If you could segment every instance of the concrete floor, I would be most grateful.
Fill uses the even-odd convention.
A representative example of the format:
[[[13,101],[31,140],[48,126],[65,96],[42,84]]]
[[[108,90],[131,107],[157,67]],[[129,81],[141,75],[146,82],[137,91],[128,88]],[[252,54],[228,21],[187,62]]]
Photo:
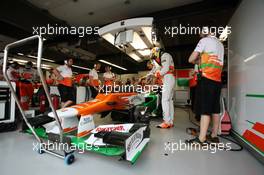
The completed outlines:
[[[160,130],[155,128],[155,125],[160,122],[157,120],[151,122],[151,141],[141,156],[136,163],[137,164],[132,165],[124,161],[118,161],[118,158],[112,157],[106,157],[92,153],[75,154],[76,160],[72,165],[68,166],[64,164],[63,160],[52,156],[48,154],[44,154],[40,155],[32,150],[32,144],[34,140],[32,136],[26,135],[18,132],[0,133],[0,153],[1,157],[0,162],[0,174],[27,174],[50,175],[60,174],[65,175],[81,174],[114,175],[134,175],[153,174],[151,175],[162,174],[170,175],[172,174],[197,175],[201,174],[206,175],[223,175],[227,174],[238,175],[263,175],[264,170],[264,166],[257,161],[248,151],[244,150],[240,152],[234,152],[220,151],[214,154],[213,154],[208,151],[177,151],[172,154],[165,150],[165,142],[177,142],[190,138],[185,132],[186,127],[192,126],[188,120],[188,115],[183,109],[176,109],[175,128],[168,130]],[[169,153],[166,157],[165,153]]]

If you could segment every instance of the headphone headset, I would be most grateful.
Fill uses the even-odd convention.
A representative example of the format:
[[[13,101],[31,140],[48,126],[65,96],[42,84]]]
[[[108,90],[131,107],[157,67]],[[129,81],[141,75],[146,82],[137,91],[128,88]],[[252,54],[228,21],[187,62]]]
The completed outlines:
[[[66,64],[66,65],[70,62],[68,61],[72,59],[73,61],[73,58],[72,57],[68,57],[68,58],[64,60],[64,64]]]
[[[101,65],[102,64],[98,62],[94,64],[94,68],[96,68],[97,65]]]
[[[110,72],[112,69],[112,67],[111,66],[107,66],[104,68],[109,68]]]

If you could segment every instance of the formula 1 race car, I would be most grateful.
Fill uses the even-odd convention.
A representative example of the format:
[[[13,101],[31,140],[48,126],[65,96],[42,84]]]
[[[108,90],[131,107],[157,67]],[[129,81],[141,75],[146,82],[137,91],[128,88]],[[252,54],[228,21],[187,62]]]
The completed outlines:
[[[66,142],[74,145],[83,150],[91,151],[110,156],[119,156],[133,163],[136,161],[142,151],[149,141],[150,130],[148,125],[149,121],[148,111],[150,112],[156,109],[157,99],[155,95],[148,95],[133,93],[113,93],[109,94],[99,94],[94,100],[79,104],[67,108],[56,110],[57,114],[61,122],[61,127],[62,127]],[[34,128],[39,137],[49,139],[47,140],[55,141],[59,140],[59,127],[54,119],[54,115],[51,111],[47,116],[41,118],[33,118],[29,121]],[[123,114],[128,114],[131,116],[124,115],[124,117],[130,118],[129,123],[123,124],[102,125],[95,127],[94,118],[93,120],[94,114],[100,113],[104,113],[107,112],[112,112],[111,116],[118,115],[119,117],[123,111]],[[28,128],[26,132],[33,133]]]
[[[130,93],[121,93],[99,94],[94,100],[62,109],[56,111],[52,101],[45,77],[42,71],[42,63],[43,37],[36,35],[9,44],[5,47],[3,63],[3,74],[11,93],[14,97],[17,106],[25,123],[25,131],[32,134],[38,143],[37,148],[38,153],[46,153],[55,156],[64,160],[66,164],[70,164],[74,162],[74,157],[73,150],[63,146],[63,148],[58,150],[53,150],[49,141],[60,144],[73,145],[80,149],[91,151],[110,156],[119,156],[133,163],[136,161],[142,151],[146,146],[149,141],[150,132],[146,115],[148,110],[151,109],[152,104],[154,105],[155,98],[149,101],[144,94]],[[37,71],[52,112],[47,115],[49,116],[43,115],[29,119],[26,115],[26,112],[24,111],[14,88],[7,74],[8,51],[13,48],[19,47],[34,40],[38,40]],[[94,114],[112,111],[128,111],[136,107],[144,109],[143,111],[137,110],[140,116],[134,117],[134,122],[125,124],[103,125],[96,127],[93,120]],[[149,104],[146,106],[143,104]],[[144,121],[143,123],[137,123]]]

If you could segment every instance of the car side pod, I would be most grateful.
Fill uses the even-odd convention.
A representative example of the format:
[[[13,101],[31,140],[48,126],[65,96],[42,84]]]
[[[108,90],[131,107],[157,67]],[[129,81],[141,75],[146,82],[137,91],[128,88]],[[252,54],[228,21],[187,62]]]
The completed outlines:
[[[40,138],[31,124],[26,117],[25,112],[22,108],[22,107],[16,94],[14,87],[13,87],[9,78],[7,75],[7,73],[8,53],[10,49],[19,47],[24,45],[34,40],[38,40],[38,45],[37,66],[37,71],[38,73],[49,103],[51,108],[54,115],[55,121],[58,127],[59,133],[59,142],[62,143],[63,139],[63,130],[55,109],[52,102],[46,82],[41,68],[42,52],[43,43],[43,39],[38,35],[36,35],[29,37],[9,44],[5,46],[4,52],[3,65],[3,74],[6,81],[9,87],[17,105],[19,110],[21,113],[24,121],[27,126],[36,139],[37,141],[37,148],[34,149],[40,154],[44,153],[48,153],[54,156],[64,159],[65,163],[69,165],[74,162],[75,156],[74,158],[73,151],[69,151],[64,148],[60,151],[63,153],[58,153],[58,152],[50,149],[44,139]]]
[[[68,133],[77,130],[77,137],[79,138],[87,136],[90,132],[92,130],[95,128],[95,124],[94,122],[93,115],[90,114],[86,115],[79,115],[79,113],[77,109],[71,107],[67,107],[69,108],[60,109],[56,111],[61,123],[64,133]],[[54,125],[50,130],[56,130],[57,126],[58,125]],[[54,117],[54,115],[51,111],[48,115],[50,117]],[[46,131],[49,132],[48,126],[47,128],[46,126]],[[77,119],[80,118],[79,120]]]

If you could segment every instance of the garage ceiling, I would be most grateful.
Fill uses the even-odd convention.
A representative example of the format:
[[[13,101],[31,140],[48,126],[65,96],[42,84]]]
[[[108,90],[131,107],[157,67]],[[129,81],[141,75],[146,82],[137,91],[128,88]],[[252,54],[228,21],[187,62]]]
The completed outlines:
[[[17,41],[16,40],[16,39],[5,36],[0,34],[0,50],[3,50],[5,46],[9,43]]]
[[[240,0],[205,0],[201,1],[195,0],[153,0],[149,1],[131,0],[26,0],[1,0],[0,13],[0,34],[5,38],[19,39],[32,36],[32,26],[42,26],[58,24],[58,25],[69,26],[73,25],[78,26],[101,26],[127,18],[147,16],[154,17],[154,22],[158,32],[159,37],[164,45],[165,49],[172,55],[177,68],[184,68],[193,66],[187,62],[188,57],[199,40],[199,36],[195,35],[184,35],[172,37],[164,35],[164,26],[176,26],[180,24],[195,26],[211,24],[218,26],[225,26],[236,8]],[[128,71],[113,68],[114,73],[133,73],[146,69],[145,63],[138,63],[97,35],[90,35],[83,38],[72,35],[44,36],[47,38],[44,45],[43,56],[56,61],[56,63],[63,63],[63,59],[73,54],[76,59],[75,63],[79,66],[91,68],[96,60],[103,59],[128,69]],[[27,54],[35,54],[36,50],[34,43],[33,45],[19,49],[18,51]],[[2,44],[8,42],[3,41],[9,39],[2,39]],[[87,72],[83,70],[75,70],[81,72]],[[72,52],[68,53],[69,49]]]
[[[180,6],[200,1],[202,0],[153,0],[149,1],[135,0],[27,0],[31,3],[40,8],[48,11],[52,15],[58,18],[67,22],[68,24],[76,26],[91,26],[102,25],[116,21],[142,15],[149,13]]]

